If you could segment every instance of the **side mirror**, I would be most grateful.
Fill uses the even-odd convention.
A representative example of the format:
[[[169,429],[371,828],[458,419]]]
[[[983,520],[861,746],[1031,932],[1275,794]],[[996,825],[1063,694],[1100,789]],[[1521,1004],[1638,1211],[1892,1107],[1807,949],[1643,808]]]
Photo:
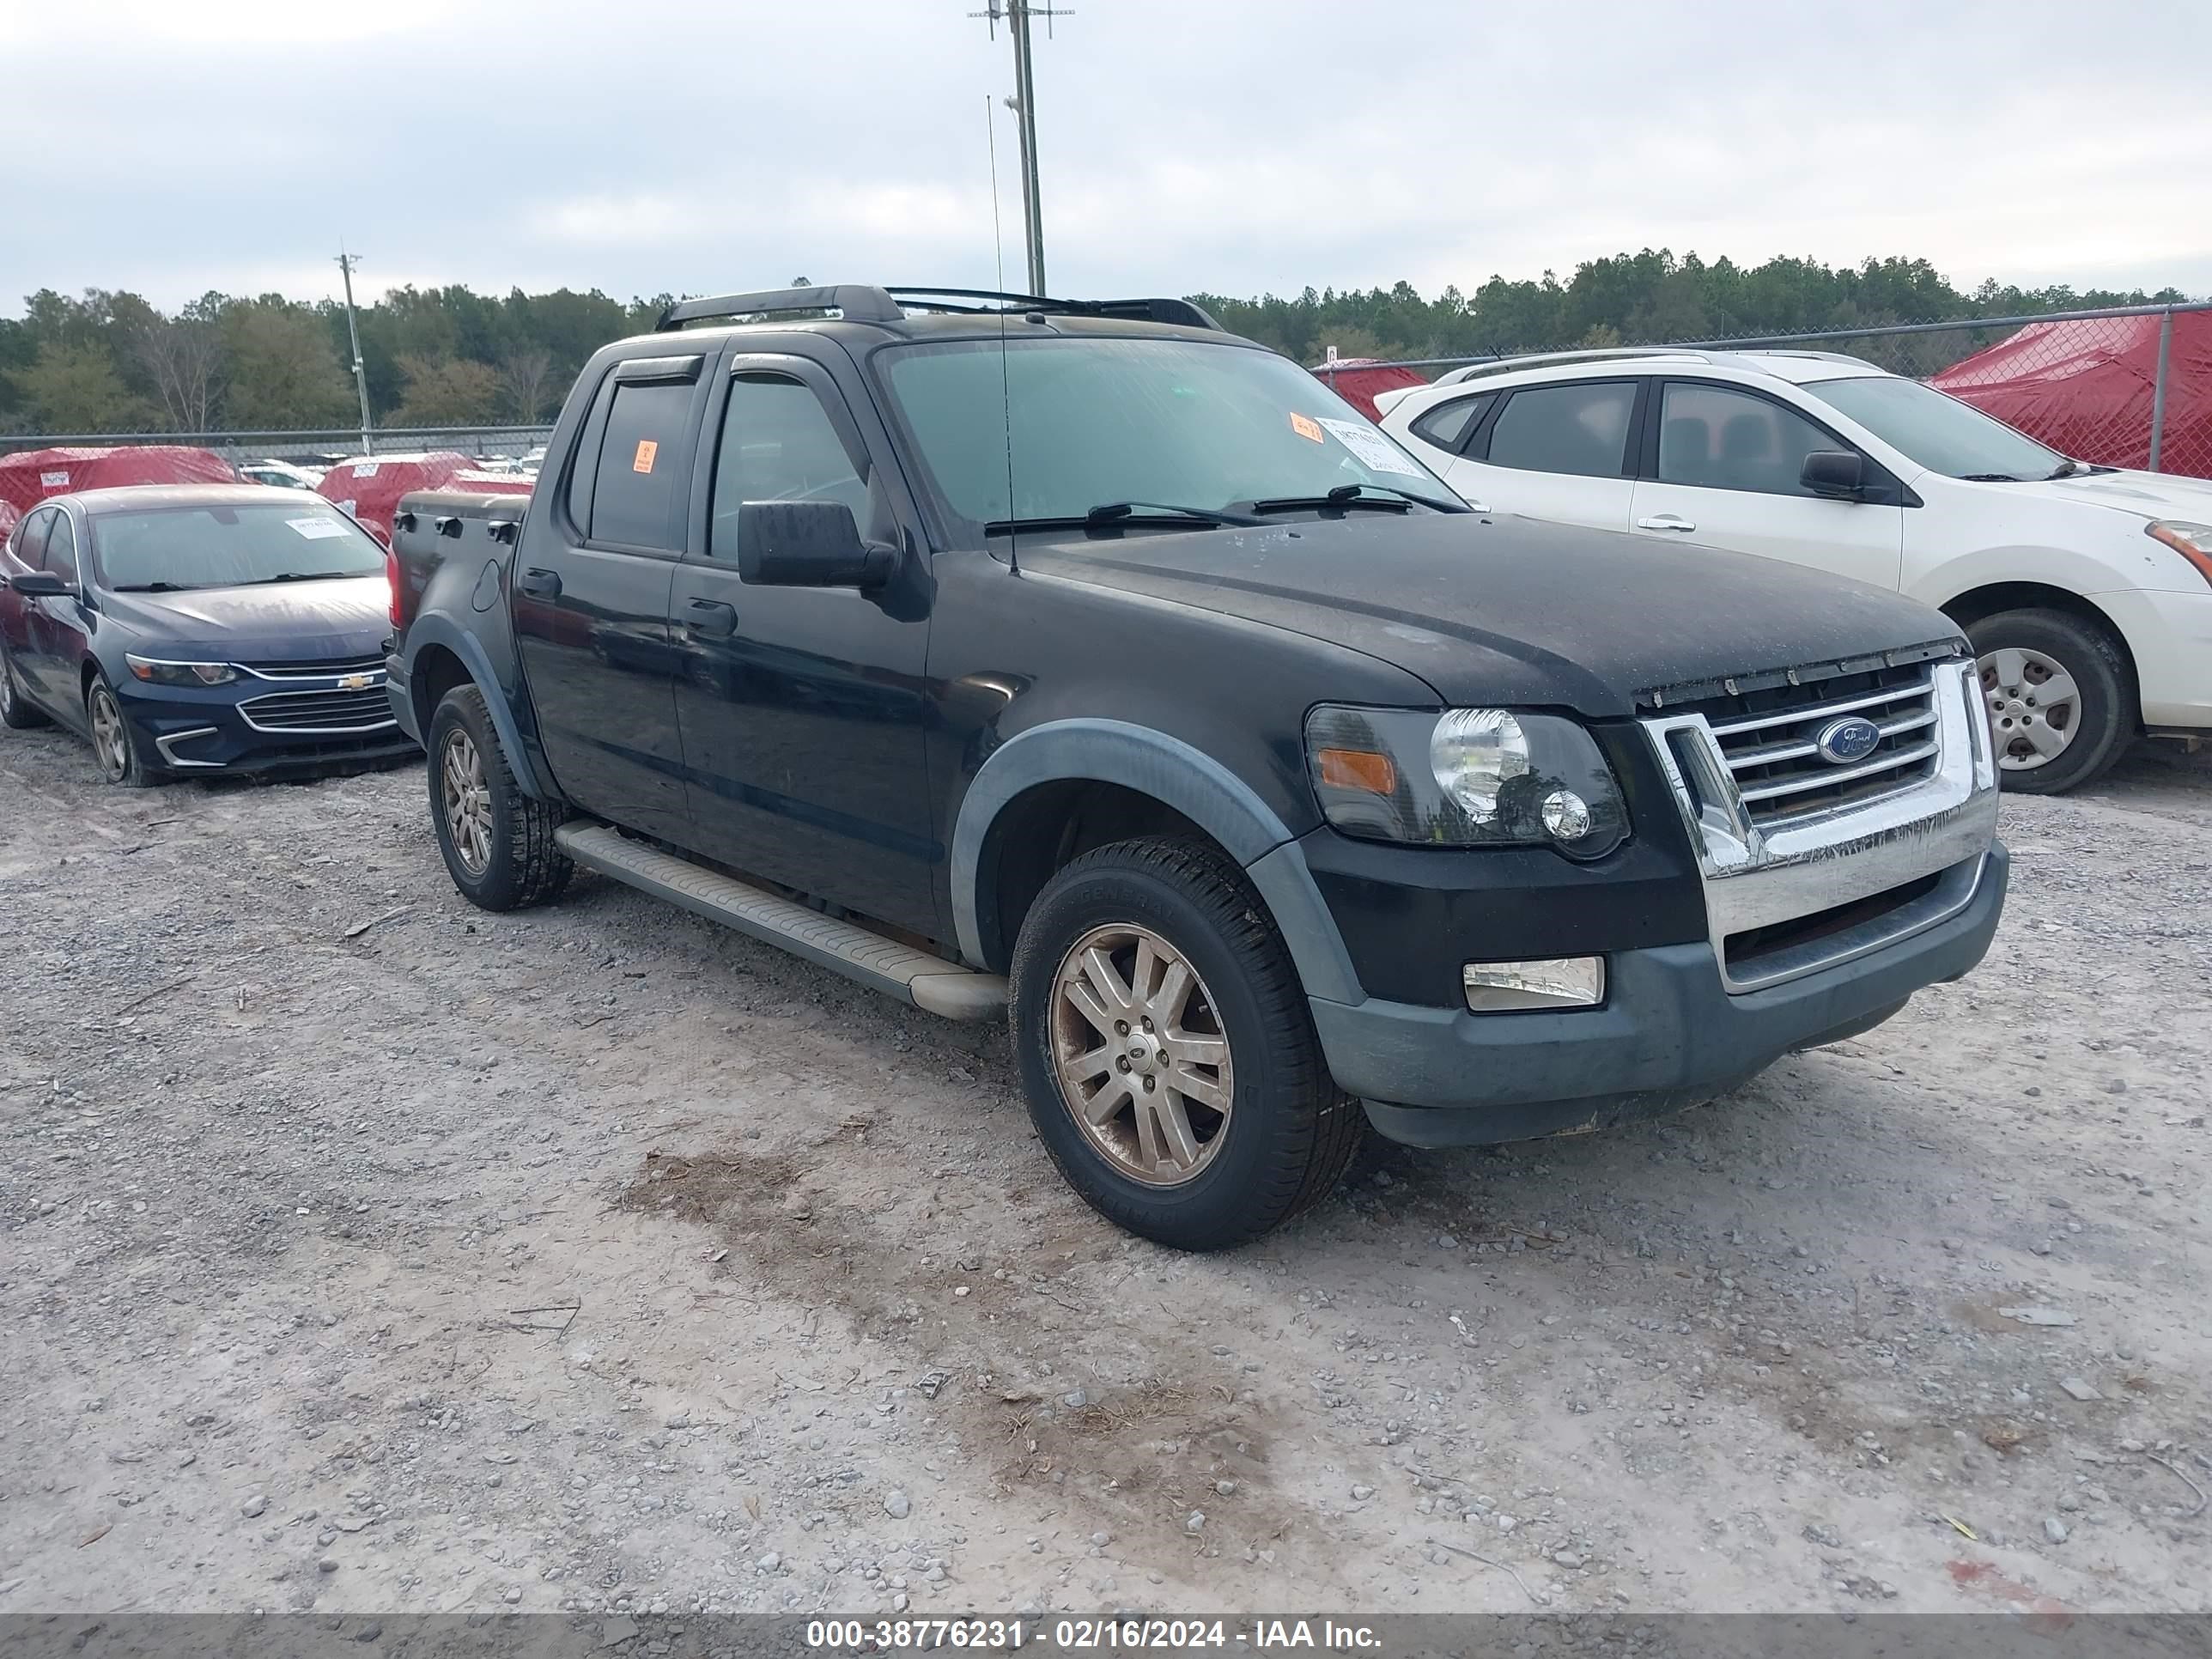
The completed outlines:
[[[1863,458],[1854,452],[1816,451],[1806,454],[1799,477],[1802,486],[1818,496],[1857,500],[1864,489],[1864,465]]]
[[[9,579],[8,584],[15,592],[27,599],[76,597],[77,591],[76,586],[49,572],[35,571],[22,574]]]
[[[898,550],[863,541],[851,509],[842,503],[828,501],[743,502],[738,510],[739,573],[746,583],[792,586],[868,588],[883,585],[894,574],[899,556]]]

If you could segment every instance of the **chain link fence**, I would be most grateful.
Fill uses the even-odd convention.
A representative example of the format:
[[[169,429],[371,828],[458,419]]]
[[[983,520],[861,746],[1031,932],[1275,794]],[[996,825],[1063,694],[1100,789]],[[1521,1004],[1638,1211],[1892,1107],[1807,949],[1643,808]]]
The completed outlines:
[[[2009,422],[2063,453],[2087,462],[2212,478],[2212,301],[1640,344],[1620,350],[1762,350],[1835,353],[1929,383]],[[1327,362],[1313,371],[1334,385],[1360,371],[1410,370],[1432,380],[1445,368],[1523,355],[1516,352],[1374,362]]]
[[[337,429],[0,434],[0,455],[52,447],[94,448],[148,445],[173,445],[210,449],[235,465],[274,459],[305,466],[325,466],[363,454],[362,434],[358,428]],[[489,460],[515,460],[547,444],[553,428],[549,425],[528,426],[468,426],[378,429],[370,434],[374,454],[386,455],[443,449]]]

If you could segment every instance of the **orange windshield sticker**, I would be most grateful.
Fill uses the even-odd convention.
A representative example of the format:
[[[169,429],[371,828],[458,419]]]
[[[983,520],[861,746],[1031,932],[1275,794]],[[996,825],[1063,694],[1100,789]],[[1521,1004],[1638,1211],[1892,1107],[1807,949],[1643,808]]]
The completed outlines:
[[[647,475],[653,471],[657,454],[657,441],[641,440],[637,443],[633,465],[634,471]]]
[[[1297,434],[1316,443],[1324,441],[1323,429],[1316,421],[1304,415],[1294,412],[1289,415],[1290,425]]]

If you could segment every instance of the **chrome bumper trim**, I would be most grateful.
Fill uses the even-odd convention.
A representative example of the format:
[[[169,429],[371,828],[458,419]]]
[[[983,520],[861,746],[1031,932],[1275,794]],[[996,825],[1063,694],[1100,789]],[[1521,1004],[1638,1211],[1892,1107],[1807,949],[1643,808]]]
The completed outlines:
[[[1699,714],[1648,719],[1643,723],[1698,851],[1711,941],[1725,987],[1733,993],[1761,988],[1866,953],[1942,920],[1970,902],[1998,819],[1997,779],[1973,663],[1954,660],[1932,664],[1937,758],[1930,775],[1894,793],[1762,830],[1745,808],[1711,724]],[[1808,916],[1878,895],[1940,872],[1965,872],[1889,915],[1827,939],[1779,951],[1754,974],[1741,978],[1730,974],[1724,945],[1729,936]]]
[[[155,741],[166,765],[178,769],[221,769],[224,763],[192,759],[177,756],[172,745],[181,742],[218,734],[218,728],[211,726],[174,732],[157,737]]]

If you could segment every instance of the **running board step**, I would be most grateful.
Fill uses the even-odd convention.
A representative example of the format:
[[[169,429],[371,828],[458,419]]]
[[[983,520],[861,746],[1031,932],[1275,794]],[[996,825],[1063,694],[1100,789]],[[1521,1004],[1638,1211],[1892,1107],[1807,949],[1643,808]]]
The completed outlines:
[[[838,920],[583,819],[560,826],[555,840],[576,863],[803,957],[929,1012],[953,1019],[985,1019],[1003,1012],[1008,995],[1006,980],[960,967],[845,921]]]

